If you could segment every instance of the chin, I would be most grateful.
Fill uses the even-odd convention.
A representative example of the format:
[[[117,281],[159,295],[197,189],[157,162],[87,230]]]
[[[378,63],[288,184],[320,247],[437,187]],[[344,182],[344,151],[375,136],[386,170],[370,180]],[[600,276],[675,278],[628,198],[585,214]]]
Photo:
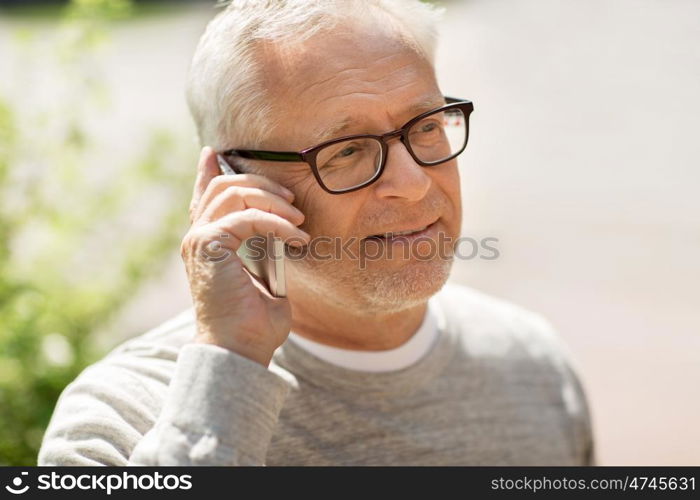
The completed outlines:
[[[415,260],[398,267],[389,262],[369,262],[366,269],[359,269],[355,263],[323,262],[296,261],[287,266],[288,278],[294,279],[288,286],[299,287],[317,298],[319,302],[364,314],[380,314],[399,311],[411,308],[425,302],[442,288],[448,279],[453,258],[424,261]]]
[[[452,260],[437,260],[413,262],[396,270],[369,269],[360,272],[359,279],[363,306],[367,311],[388,312],[394,312],[410,308],[425,302],[439,291],[447,281],[451,268]]]

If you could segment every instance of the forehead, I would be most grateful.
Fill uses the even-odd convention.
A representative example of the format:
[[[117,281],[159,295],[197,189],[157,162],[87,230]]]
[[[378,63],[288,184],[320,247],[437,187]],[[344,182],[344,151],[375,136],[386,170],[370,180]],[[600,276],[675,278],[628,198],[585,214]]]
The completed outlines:
[[[263,48],[261,77],[275,115],[275,123],[268,136],[275,147],[298,148],[312,146],[309,142],[321,138],[326,139],[335,132],[363,133],[384,132],[389,128],[399,126],[415,114],[440,105],[442,98],[436,83],[432,64],[406,43],[395,31],[364,26],[344,26],[331,32],[316,35],[303,43],[266,43]]]

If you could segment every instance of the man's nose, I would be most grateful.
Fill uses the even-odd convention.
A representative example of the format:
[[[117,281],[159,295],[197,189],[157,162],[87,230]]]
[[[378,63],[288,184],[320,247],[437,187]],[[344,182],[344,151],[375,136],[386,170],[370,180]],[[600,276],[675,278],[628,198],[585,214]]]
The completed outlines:
[[[401,140],[392,140],[389,144],[385,167],[375,189],[375,193],[381,198],[403,198],[409,201],[419,201],[426,195],[432,182],[426,168],[417,164]]]

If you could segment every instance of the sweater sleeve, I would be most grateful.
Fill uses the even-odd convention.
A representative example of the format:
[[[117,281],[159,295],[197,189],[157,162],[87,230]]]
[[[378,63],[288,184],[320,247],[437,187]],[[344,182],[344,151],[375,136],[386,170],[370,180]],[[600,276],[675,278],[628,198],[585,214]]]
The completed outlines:
[[[169,377],[161,370],[151,370],[144,358],[118,363],[108,358],[84,371],[61,395],[44,438],[38,459],[39,465],[221,465],[264,465],[266,453],[280,412],[290,388],[289,382],[261,365],[220,347],[200,344],[188,344],[181,348]]]

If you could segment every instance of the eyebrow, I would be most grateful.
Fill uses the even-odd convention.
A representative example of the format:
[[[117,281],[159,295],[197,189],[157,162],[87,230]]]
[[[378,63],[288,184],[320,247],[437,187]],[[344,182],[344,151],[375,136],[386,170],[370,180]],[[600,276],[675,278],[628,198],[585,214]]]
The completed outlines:
[[[357,117],[349,116],[343,116],[336,121],[333,125],[318,132],[314,137],[314,145],[315,145],[343,136],[352,127],[361,121]],[[445,105],[445,101],[443,97],[430,96],[432,97],[423,99],[412,104],[404,109],[402,114],[407,115],[416,116],[420,114]]]

